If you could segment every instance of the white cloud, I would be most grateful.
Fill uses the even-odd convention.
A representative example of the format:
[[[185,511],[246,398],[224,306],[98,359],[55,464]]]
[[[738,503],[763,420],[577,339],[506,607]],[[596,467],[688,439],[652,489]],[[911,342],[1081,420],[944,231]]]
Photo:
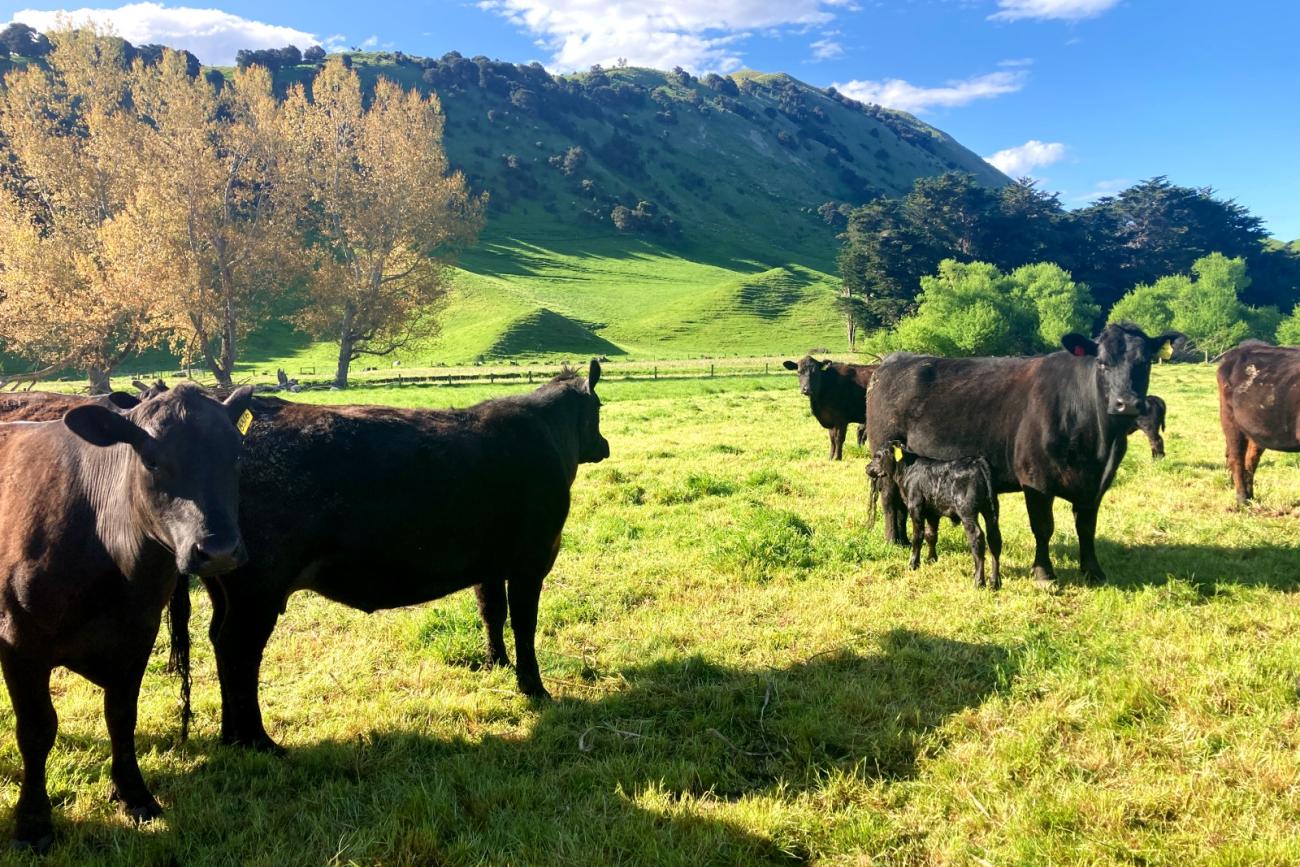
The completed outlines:
[[[1011,68],[1027,67],[1033,65],[1035,59],[1031,58],[1016,58],[1014,59],[1006,59],[998,62],[998,67]]]
[[[830,37],[826,37],[811,43],[810,47],[812,50],[813,59],[819,61],[837,58],[844,54],[844,50],[842,44]]]
[[[1056,163],[1066,156],[1067,148],[1062,142],[1045,142],[1031,139],[1022,145],[1002,150],[983,158],[989,163],[1010,177],[1017,178],[1028,175],[1036,168]]]
[[[1131,185],[1133,181],[1123,178],[1117,178],[1098,181],[1090,192],[1068,196],[1069,201],[1085,204],[1090,203],[1103,197],[1115,195]]]
[[[832,21],[835,8],[853,8],[851,0],[660,0],[650,3],[635,0],[480,0],[479,7],[501,16],[538,38],[538,44],[551,52],[551,66],[566,72],[599,63],[607,65],[625,57],[631,64],[664,68],[679,66],[695,71],[736,69],[743,64],[738,43],[754,31],[822,25]]]
[[[989,17],[994,20],[1015,21],[1025,19],[1036,19],[1040,20],[1053,19],[1074,21],[1097,16],[1107,11],[1118,4],[1121,0],[998,0],[999,11]]]
[[[836,89],[854,99],[910,112],[924,112],[936,107],[955,107],[965,105],[976,100],[990,98],[1022,90],[1029,76],[1024,70],[1006,70],[949,82],[940,87],[922,87],[900,79],[890,79],[881,81],[857,80],[833,84]]]
[[[85,9],[52,11],[20,10],[12,18],[42,31],[55,28],[63,15],[76,26],[92,21],[110,26],[115,34],[135,44],[157,43],[192,52],[204,63],[210,65],[232,65],[238,50],[245,48],[275,48],[293,44],[304,49],[321,41],[312,34],[292,28],[248,19],[213,8],[169,7],[153,2],[140,2],[107,9]]]

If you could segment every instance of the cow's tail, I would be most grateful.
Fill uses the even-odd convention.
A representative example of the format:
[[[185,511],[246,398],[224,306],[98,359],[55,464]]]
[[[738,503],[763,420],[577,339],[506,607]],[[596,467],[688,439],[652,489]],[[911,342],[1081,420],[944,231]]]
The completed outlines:
[[[986,487],[986,491],[990,501],[992,513],[995,519],[999,519],[999,506],[998,501],[991,476],[991,468],[989,462],[984,459],[980,459],[979,464],[979,470],[983,481]]]
[[[881,499],[881,483],[879,477],[869,475],[868,528],[874,527],[877,517],[879,500]]]
[[[180,704],[181,725],[179,741],[184,742],[188,739],[189,727],[192,715],[191,702],[191,686],[189,621],[191,612],[189,589],[190,578],[183,574],[178,579],[170,601],[168,617],[170,644],[168,671],[179,675],[181,683]]]

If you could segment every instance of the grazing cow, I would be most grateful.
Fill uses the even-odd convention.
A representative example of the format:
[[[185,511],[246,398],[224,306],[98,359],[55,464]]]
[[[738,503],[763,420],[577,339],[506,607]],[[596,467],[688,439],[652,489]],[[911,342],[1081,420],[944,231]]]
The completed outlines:
[[[1099,582],[1106,578],[1095,554],[1096,521],[1100,503],[1125,453],[1129,431],[1143,407],[1153,358],[1182,335],[1172,331],[1152,338],[1133,325],[1109,323],[1095,342],[1075,333],[1061,339],[1066,351],[1026,358],[944,358],[898,353],[886,359],[876,371],[867,399],[868,434],[872,446],[900,440],[916,453],[941,461],[976,455],[988,460],[996,492],[1023,491],[1036,544],[1033,575],[1042,586],[1056,586],[1048,547],[1053,532],[1052,501],[1056,496],[1070,501],[1074,508],[1081,567],[1087,580]],[[906,536],[906,516],[896,486],[885,480],[880,487],[887,539],[901,543]]]
[[[1221,422],[1226,442],[1226,459],[1233,481],[1238,502],[1243,504],[1254,498],[1254,476],[1265,449],[1286,452],[1300,451],[1300,347],[1276,347],[1259,341],[1248,341],[1222,355],[1217,374]]]
[[[594,390],[602,369],[593,360],[585,381],[570,369],[532,393],[501,398],[458,410],[416,410],[371,406],[317,406],[258,396],[253,403],[254,422],[246,438],[241,488],[244,533],[250,557],[246,566],[223,577],[204,579],[214,607],[211,629],[222,693],[222,741],[279,752],[264,727],[258,700],[259,668],[265,646],[290,594],[305,589],[366,612],[421,603],[476,585],[480,613],[486,628],[486,664],[510,665],[502,631],[509,612],[515,638],[516,676],[520,690],[531,697],[546,697],[534,644],[539,595],[559,550],[578,465],[608,458],[610,447],[599,431],[600,402]]]
[[[234,422],[247,410],[251,390],[238,390],[222,405],[188,384],[123,414],[90,401],[69,410],[61,421],[0,423],[0,662],[14,710],[24,776],[16,809],[15,845],[44,851],[51,841],[51,806],[46,792],[45,762],[56,735],[57,719],[50,695],[51,670],[62,665],[102,687],[111,746],[113,794],[136,821],[158,816],[160,809],[143,780],[133,751],[138,691],[164,608],[180,573],[211,575],[236,567],[243,558],[237,511],[237,462],[241,441]]]
[[[1151,448],[1153,461],[1165,458],[1164,440],[1161,433],[1165,428],[1167,406],[1164,400],[1156,395],[1147,395],[1145,409],[1135,420],[1131,432],[1141,429],[1146,436]]]
[[[812,414],[829,433],[831,443],[829,459],[840,460],[849,423],[859,423],[858,444],[862,445],[865,439],[865,418],[866,390],[876,369],[876,365],[861,365],[815,359],[811,356],[806,356],[799,361],[785,360],[782,365],[788,370],[798,370],[801,393],[809,398]]]
[[[871,482],[871,511],[873,524],[877,496],[882,480],[888,479],[896,485],[913,526],[912,551],[909,568],[919,569],[923,528],[928,548],[928,563],[937,560],[936,546],[939,520],[945,517],[962,524],[971,548],[974,565],[974,581],[977,588],[985,587],[984,561],[985,536],[977,521],[982,514],[987,532],[988,547],[992,560],[992,590],[1001,589],[1000,556],[1002,541],[998,521],[998,503],[988,463],[983,457],[970,457],[944,461],[929,460],[907,450],[902,443],[896,441],[877,448],[866,470]]]

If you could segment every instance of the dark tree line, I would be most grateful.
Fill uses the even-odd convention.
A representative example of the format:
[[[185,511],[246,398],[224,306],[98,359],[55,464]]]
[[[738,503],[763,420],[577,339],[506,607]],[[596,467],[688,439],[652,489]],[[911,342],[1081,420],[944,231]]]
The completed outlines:
[[[1194,262],[1213,252],[1245,259],[1253,280],[1241,300],[1252,306],[1271,305],[1287,312],[1300,300],[1300,256],[1268,243],[1262,221],[1233,200],[1218,198],[1212,189],[1176,186],[1163,177],[1151,178],[1080,210],[1066,211],[1056,194],[1040,190],[1027,178],[997,190],[980,186],[970,175],[952,172],[936,177],[918,179],[903,199],[877,199],[848,213],[839,262],[846,296],[853,298],[861,326],[894,325],[913,305],[923,275],[934,273],[942,259],[990,262],[1005,272],[1033,262],[1055,262],[1070,271],[1076,281],[1086,283],[1104,311],[1136,284],[1149,283],[1165,275],[1188,272]],[[841,218],[841,209],[823,206],[823,214],[830,222]]]

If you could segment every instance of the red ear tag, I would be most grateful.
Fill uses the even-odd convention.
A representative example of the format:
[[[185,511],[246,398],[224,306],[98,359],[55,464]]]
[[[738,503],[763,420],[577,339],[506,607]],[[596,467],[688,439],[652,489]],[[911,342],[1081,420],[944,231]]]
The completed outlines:
[[[1085,355],[1085,351],[1083,347],[1076,345],[1073,350],[1073,354],[1078,357],[1082,357]]]

